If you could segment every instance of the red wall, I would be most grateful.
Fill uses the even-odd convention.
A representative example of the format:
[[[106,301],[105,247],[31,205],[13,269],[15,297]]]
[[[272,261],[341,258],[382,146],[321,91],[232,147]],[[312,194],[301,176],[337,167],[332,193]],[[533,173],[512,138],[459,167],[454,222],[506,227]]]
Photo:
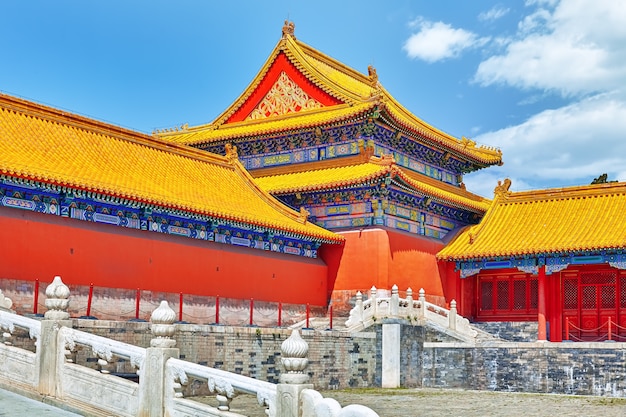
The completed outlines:
[[[363,291],[375,286],[379,289],[390,289],[395,283],[401,292],[411,287],[416,298],[420,288],[424,288],[426,294],[429,299],[439,303],[444,303],[444,278],[448,269],[445,264],[438,265],[435,254],[443,248],[443,244],[430,239],[391,230],[378,228],[340,232],[346,239],[333,290],[333,302],[346,303],[358,290]],[[451,284],[446,286],[456,285],[453,279]]]
[[[218,295],[224,297],[323,305],[327,304],[328,269],[322,260],[286,255],[162,234],[93,223],[15,209],[0,207],[0,278],[31,280],[40,279],[42,283],[51,282],[54,275],[61,275],[65,283],[134,289],[139,288],[157,291],[204,295]]]

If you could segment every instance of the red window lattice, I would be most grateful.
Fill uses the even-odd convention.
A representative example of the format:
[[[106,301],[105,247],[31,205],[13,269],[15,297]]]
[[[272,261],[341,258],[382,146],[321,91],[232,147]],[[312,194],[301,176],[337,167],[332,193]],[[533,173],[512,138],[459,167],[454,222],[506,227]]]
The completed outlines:
[[[515,280],[513,283],[513,310],[526,310],[526,288],[527,286],[525,281],[519,280]]]
[[[493,310],[493,282],[488,282],[483,281],[481,284],[481,310]]]
[[[598,285],[602,284],[611,285],[615,285],[616,283],[617,275],[615,271],[596,271],[592,272],[581,272],[580,277],[580,283],[583,285]]]
[[[533,310],[537,309],[538,282],[536,278],[525,277],[515,274],[516,275],[491,277],[480,277],[480,303],[481,311],[490,315],[498,315],[507,316],[512,315],[517,316],[529,314],[534,314]]]
[[[564,296],[563,300],[565,309],[574,310],[578,309],[578,279],[565,279],[564,282]]]
[[[581,305],[583,309],[596,309],[597,307],[596,302],[597,298],[597,294],[596,292],[597,288],[595,285],[591,286],[591,285],[581,286],[581,294],[582,296]]]
[[[601,308],[606,309],[612,309],[616,308],[616,287],[614,286],[604,285],[599,288],[601,289],[600,294],[601,298],[600,300]]]
[[[498,310],[510,310],[509,303],[509,281],[497,281],[497,287],[496,304]]]
[[[626,277],[622,277],[620,280],[620,308],[622,308],[626,309]]]

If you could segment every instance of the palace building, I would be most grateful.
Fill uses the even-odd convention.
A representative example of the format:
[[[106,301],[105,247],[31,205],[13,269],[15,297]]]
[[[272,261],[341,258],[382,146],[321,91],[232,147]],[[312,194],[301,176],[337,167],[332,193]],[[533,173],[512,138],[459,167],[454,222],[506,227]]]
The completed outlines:
[[[463,174],[501,163],[500,150],[478,146],[467,138],[457,139],[429,125],[406,110],[381,86],[374,68],[369,67],[367,74],[356,71],[296,39],[292,24],[286,23],[280,40],[252,82],[236,100],[210,124],[155,133],[160,139],[177,144],[183,144],[217,154],[236,148],[240,160],[259,186],[288,206],[309,213],[311,222],[341,235],[345,240],[341,257],[337,260],[335,280],[329,284],[329,297],[340,304],[359,290],[372,287],[389,288],[396,283],[401,288],[423,288],[435,302],[445,303],[446,272],[434,257],[449,236],[464,226],[478,223],[488,207],[488,201],[466,190],[462,182]]]
[[[464,174],[503,163],[501,151],[444,133],[409,112],[382,86],[372,66],[363,74],[296,39],[293,24],[286,22],[280,40],[247,88],[210,124],[180,127],[144,134],[0,94],[0,221],[3,232],[2,251],[7,260],[0,267],[0,278],[31,280],[61,274],[67,283],[241,298],[347,307],[355,292],[375,287],[423,288],[431,301],[444,306],[455,298],[461,313],[477,321],[540,321],[540,332],[560,341],[566,320],[574,328],[591,328],[609,317],[626,327],[625,228],[620,216],[626,204],[624,183],[516,193],[508,191],[509,181],[497,187],[493,201],[469,192],[462,183]]]
[[[626,183],[600,183],[585,186],[517,192],[509,192],[510,182],[506,181],[496,187],[494,199],[480,224],[466,228],[436,256],[441,260],[455,263],[457,274],[457,291],[461,314],[475,321],[539,321],[539,339],[557,341],[567,338],[574,340],[599,340],[610,332],[617,335],[620,340],[626,340],[626,223],[623,218],[626,207]]]

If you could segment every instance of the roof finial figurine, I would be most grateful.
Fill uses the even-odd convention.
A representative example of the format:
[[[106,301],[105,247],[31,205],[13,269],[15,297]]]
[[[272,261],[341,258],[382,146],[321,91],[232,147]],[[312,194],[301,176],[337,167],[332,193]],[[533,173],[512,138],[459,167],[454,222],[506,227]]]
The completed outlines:
[[[302,206],[301,206],[299,211],[299,215],[298,218],[301,223],[306,224],[307,220],[310,215],[310,212],[307,210]]]
[[[238,153],[237,146],[236,146],[229,143],[225,144],[225,155],[228,160],[231,161],[238,159]]]
[[[592,185],[597,184],[604,184],[608,182],[607,180],[608,176],[607,173],[603,173],[598,177],[593,179],[593,180],[591,183]]]
[[[511,185],[511,180],[507,177],[503,182],[499,180],[497,185],[494,190],[494,196],[507,197],[510,193],[509,189]]]
[[[289,20],[285,20],[282,29],[282,36],[285,37],[286,35],[290,35],[291,37],[295,38],[295,24],[292,22],[287,21]]]
[[[372,86],[375,86],[378,81],[378,77],[377,72],[374,66],[372,65],[368,65],[368,74]]]

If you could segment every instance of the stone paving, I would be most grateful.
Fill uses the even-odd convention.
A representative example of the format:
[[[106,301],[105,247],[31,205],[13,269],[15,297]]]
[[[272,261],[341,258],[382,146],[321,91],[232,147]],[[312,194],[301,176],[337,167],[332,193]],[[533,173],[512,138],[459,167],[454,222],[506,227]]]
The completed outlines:
[[[382,417],[414,416],[419,417],[537,417],[589,417],[593,416],[610,417],[626,417],[626,398],[616,398],[585,396],[575,396],[548,394],[536,394],[434,389],[364,389],[356,390],[322,391],[324,397],[334,398],[344,406],[351,404],[360,404],[370,407]],[[253,417],[264,417],[263,411],[256,403],[256,399],[251,396],[243,396],[235,399],[231,405],[233,411]]]
[[[25,417],[29,416],[46,417],[79,417],[80,415],[60,409],[50,405],[1,389],[0,390],[0,416],[5,417]]]
[[[354,403],[365,405],[373,409],[382,417],[414,416],[419,417],[506,417],[514,416],[535,417],[586,417],[590,416],[613,417],[626,417],[626,398],[618,398],[540,394],[508,393],[458,390],[418,389],[397,389],[393,390],[373,389],[355,390],[323,391],[322,395],[338,400],[343,406]],[[79,415],[0,389],[0,417],[22,417],[26,416],[49,417],[75,417]],[[254,417],[265,417],[263,409],[257,405],[255,396],[242,396],[235,399],[232,404],[232,411]]]
[[[455,390],[421,389],[405,389],[391,390],[373,389],[369,390],[324,392],[323,396],[334,398],[344,406],[351,403],[360,403],[373,409],[382,417],[413,416],[444,417],[496,417],[513,416],[536,417],[550,416],[567,417],[597,416],[608,417],[626,417],[626,397],[622,399],[601,397],[513,393]]]

